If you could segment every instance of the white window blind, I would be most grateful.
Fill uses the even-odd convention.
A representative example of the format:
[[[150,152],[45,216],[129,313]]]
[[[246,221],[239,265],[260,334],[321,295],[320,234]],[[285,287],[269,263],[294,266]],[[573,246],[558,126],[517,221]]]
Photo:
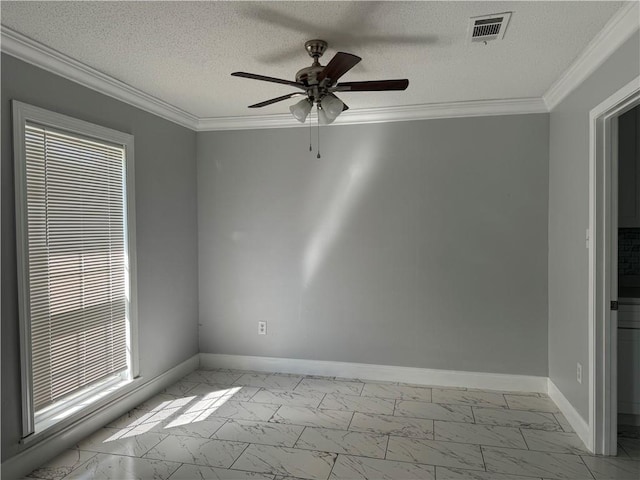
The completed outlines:
[[[36,412],[64,397],[92,384],[126,370],[128,362],[127,339],[126,202],[126,181],[125,148],[27,122],[25,126],[26,194],[28,266],[28,281],[33,407]]]

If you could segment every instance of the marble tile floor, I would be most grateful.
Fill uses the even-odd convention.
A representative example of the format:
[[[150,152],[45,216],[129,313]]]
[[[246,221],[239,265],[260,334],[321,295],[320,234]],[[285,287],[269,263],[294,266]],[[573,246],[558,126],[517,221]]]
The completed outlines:
[[[341,479],[490,480],[579,480],[640,479],[640,439],[621,436],[618,458],[591,456],[552,401],[545,394],[411,385],[353,379],[221,370],[198,370],[82,441],[68,451],[29,474],[28,479],[122,479],[337,480]]]

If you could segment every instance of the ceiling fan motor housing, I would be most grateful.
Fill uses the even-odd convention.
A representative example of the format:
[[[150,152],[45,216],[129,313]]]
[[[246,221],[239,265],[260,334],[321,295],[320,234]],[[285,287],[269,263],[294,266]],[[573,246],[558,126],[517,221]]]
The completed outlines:
[[[317,78],[318,74],[323,71],[324,67],[320,65],[312,66],[303,68],[297,72],[295,78],[297,82],[303,83],[309,86],[317,85],[319,82]]]
[[[312,66],[303,68],[296,73],[295,81],[305,84],[307,87],[307,96],[311,102],[318,101],[322,95],[318,88],[319,84],[318,75],[323,71],[324,67],[320,65],[319,58],[323,55],[329,45],[326,41],[318,39],[313,40],[310,40],[305,43],[305,48],[309,55],[313,58],[313,62]]]

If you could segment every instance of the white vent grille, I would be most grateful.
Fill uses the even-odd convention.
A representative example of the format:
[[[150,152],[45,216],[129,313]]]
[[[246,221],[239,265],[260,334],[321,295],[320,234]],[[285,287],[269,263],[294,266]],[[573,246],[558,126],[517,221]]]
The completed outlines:
[[[511,11],[502,13],[477,17],[472,17],[470,20],[469,30],[470,42],[480,42],[485,43],[489,41],[498,40],[503,38],[509,21],[511,16]]]

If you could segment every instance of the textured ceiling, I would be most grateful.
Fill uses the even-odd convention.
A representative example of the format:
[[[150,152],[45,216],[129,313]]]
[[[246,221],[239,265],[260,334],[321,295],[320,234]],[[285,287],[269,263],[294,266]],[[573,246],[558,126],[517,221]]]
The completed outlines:
[[[291,87],[232,77],[228,74],[237,70],[294,80],[295,72],[311,63],[303,47],[305,40],[319,37],[329,42],[329,49],[321,61],[325,65],[338,49],[363,57],[363,61],[342,78],[343,82],[407,77],[411,84],[406,92],[342,93],[341,97],[352,109],[459,101],[535,97],[541,97],[623,3],[619,2],[214,2],[0,2],[2,24],[143,91],[199,117],[223,117],[287,112],[288,101],[251,111],[245,106],[291,92]],[[468,17],[513,11],[504,40],[484,45],[467,42]]]

